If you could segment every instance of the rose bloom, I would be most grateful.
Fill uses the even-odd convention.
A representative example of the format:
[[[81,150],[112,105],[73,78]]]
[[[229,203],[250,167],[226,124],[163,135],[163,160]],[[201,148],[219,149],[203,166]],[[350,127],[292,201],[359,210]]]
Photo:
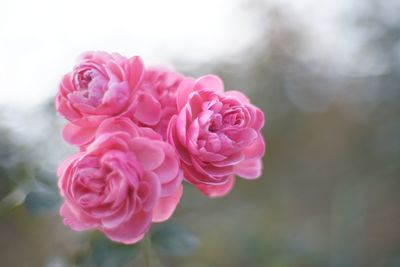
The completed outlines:
[[[178,73],[168,69],[160,67],[146,69],[143,81],[140,89],[150,93],[159,101],[161,108],[161,117],[159,122],[155,125],[147,125],[163,136],[164,140],[166,139],[168,125],[172,116],[177,114],[176,91],[180,83],[184,78],[184,76]]]
[[[98,229],[113,241],[129,244],[139,241],[148,230],[152,222],[159,222],[167,220],[176,208],[182,194],[182,172],[179,167],[179,161],[173,147],[169,144],[161,140],[160,136],[149,128],[140,128],[128,119],[115,117],[105,120],[100,125],[95,135],[95,141],[87,147],[87,151],[78,153],[70,157],[60,165],[58,171],[60,192],[64,200],[59,212],[64,219],[64,224],[77,231],[92,229]]]
[[[255,179],[261,175],[262,163],[261,159],[265,150],[265,144],[260,131],[264,124],[264,116],[262,111],[250,103],[249,98],[237,91],[230,91],[224,92],[223,83],[217,76],[210,75],[201,77],[197,80],[187,79],[181,82],[177,91],[177,103],[179,114],[173,117],[169,125],[168,134],[169,142],[174,145],[180,157],[185,179],[206,195],[212,197],[218,197],[227,194],[233,186],[235,174],[247,179]]]
[[[66,141],[72,144],[80,146],[86,145],[92,141],[97,127],[101,121],[110,117],[123,115],[129,117],[136,122],[142,122],[148,125],[155,125],[159,121],[161,113],[160,105],[154,97],[144,91],[138,92],[141,83],[143,78],[145,69],[140,58],[135,56],[128,59],[116,53],[109,54],[105,52],[86,52],[81,56],[72,72],[66,74],[61,81],[56,99],[56,108],[59,113],[69,121],[63,131],[63,136]]]

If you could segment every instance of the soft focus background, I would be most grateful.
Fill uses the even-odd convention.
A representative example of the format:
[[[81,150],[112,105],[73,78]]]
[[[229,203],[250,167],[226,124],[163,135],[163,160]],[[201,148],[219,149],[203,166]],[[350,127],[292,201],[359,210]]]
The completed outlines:
[[[27,267],[89,267],[144,266],[140,246],[117,246],[95,233],[76,233],[64,227],[57,213],[60,200],[57,192],[55,171],[57,164],[74,150],[60,139],[60,132],[64,121],[55,114],[53,100],[60,76],[71,69],[77,56],[85,50],[104,50],[130,56],[140,54],[147,64],[172,66],[187,75],[198,76],[213,72],[223,77],[227,88],[243,90],[266,114],[267,122],[264,132],[268,144],[263,177],[255,181],[238,180],[235,189],[224,199],[208,200],[189,187],[172,221],[153,227],[153,266],[196,267],[310,267],[317,266],[340,267],[400,267],[400,103],[400,0],[294,0],[120,1],[101,1],[1,0],[0,5],[0,266]]]

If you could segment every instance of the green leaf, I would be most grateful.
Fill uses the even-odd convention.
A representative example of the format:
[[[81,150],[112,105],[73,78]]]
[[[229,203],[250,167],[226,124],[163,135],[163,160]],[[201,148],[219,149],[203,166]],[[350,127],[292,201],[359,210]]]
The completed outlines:
[[[185,256],[191,253],[199,247],[199,241],[197,237],[187,229],[180,225],[175,223],[168,223],[162,225],[152,233],[152,241],[153,245],[159,252],[174,256]]]
[[[96,267],[120,267],[132,261],[139,253],[139,249],[134,245],[121,245],[110,241],[102,235],[98,235],[93,241],[91,253],[89,257],[89,261]]]
[[[58,193],[50,190],[36,190],[28,193],[25,199],[24,204],[25,207],[30,214],[35,215],[47,213],[53,211],[54,211],[59,207],[60,203],[60,197]]]

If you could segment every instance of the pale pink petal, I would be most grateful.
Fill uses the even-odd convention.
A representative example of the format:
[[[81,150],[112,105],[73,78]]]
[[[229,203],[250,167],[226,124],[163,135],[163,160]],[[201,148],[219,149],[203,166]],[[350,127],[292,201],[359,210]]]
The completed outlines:
[[[259,135],[255,142],[242,151],[246,159],[252,159],[259,158],[263,156],[265,152],[265,142],[260,132]]]
[[[176,179],[174,179],[167,183],[162,183],[161,186],[161,190],[160,197],[166,197],[172,195],[182,183],[183,177],[183,171],[181,170],[180,169],[178,173],[175,178]]]
[[[151,138],[149,139],[158,140],[162,140],[161,135],[156,132],[152,129],[147,127],[140,127],[139,130],[141,136]]]
[[[193,91],[193,87],[195,83],[193,80],[194,79],[186,78],[180,83],[177,89],[177,103],[178,111],[180,111],[186,104],[188,100],[189,94]]]
[[[105,113],[111,115],[116,115],[120,113],[127,105],[129,98],[129,87],[128,82],[125,81],[117,83],[112,83],[109,87],[109,89],[104,93],[103,100],[102,104],[98,108],[107,111],[103,113]]]
[[[260,177],[262,172],[262,163],[261,159],[248,159],[250,160],[245,160],[235,166],[235,173],[240,176],[246,179],[252,180]]]
[[[239,153],[241,152],[237,153],[236,153],[223,160],[220,161],[216,161],[212,162],[213,165],[218,167],[229,166],[233,166],[237,164],[243,160],[244,158],[244,157],[243,153]]]
[[[160,104],[154,97],[149,94],[141,93],[138,97],[136,101],[135,111],[134,113],[134,117],[141,122],[147,125],[154,125],[158,123],[161,117],[161,108]]]
[[[204,194],[209,197],[213,198],[222,197],[229,193],[232,188],[234,184],[235,179],[233,175],[228,177],[226,183],[222,184],[213,185],[209,184],[195,184],[196,187]]]
[[[209,165],[203,166],[203,171],[209,175],[216,177],[221,177],[229,175],[233,173],[233,166],[230,166],[232,165],[218,167],[211,164],[207,164]]]
[[[128,220],[121,224],[115,228],[101,228],[101,230],[107,237],[116,242],[127,244],[132,244],[137,242],[142,239],[145,233],[149,228],[151,223],[152,215],[150,212],[140,212],[135,214]]]
[[[167,133],[168,137],[168,142],[174,146],[181,160],[189,164],[191,162],[190,155],[186,149],[180,142],[176,132],[176,122],[177,116],[173,116],[175,117],[172,117],[168,127]]]
[[[137,88],[139,86],[142,79],[144,75],[144,65],[140,57],[136,56],[129,58],[129,77],[128,79],[131,86],[131,88],[129,89],[133,90]]]
[[[195,91],[199,91],[204,90],[214,91],[218,93],[223,93],[224,91],[224,86],[222,81],[218,76],[214,75],[207,75],[200,77],[196,82],[194,88]]]
[[[97,224],[87,221],[89,220],[83,220],[78,218],[80,217],[75,213],[74,213],[68,204],[64,203],[60,208],[60,214],[63,218],[63,223],[68,226],[72,229],[76,231],[82,231],[92,229],[97,226],[95,225]]]
[[[153,211],[153,215],[152,220],[154,222],[162,222],[170,218],[174,211],[181,198],[183,191],[183,186],[180,186],[176,192],[172,195],[167,197],[161,198],[159,200]]]
[[[255,121],[253,126],[255,130],[261,130],[261,129],[264,125],[265,120],[264,118],[264,114],[260,109],[256,108],[256,121]]]
[[[122,224],[127,218],[126,217],[129,213],[128,209],[129,207],[130,206],[126,204],[122,206],[117,210],[113,210],[109,209],[108,212],[110,214],[105,213],[101,214],[98,214],[99,217],[103,217],[101,220],[101,225],[106,228],[115,228]]]
[[[157,141],[153,143],[149,138],[136,137],[130,141],[130,146],[133,152],[134,151],[137,158],[145,170],[153,170],[159,167],[163,162],[165,157],[163,149],[157,145]]]
[[[96,137],[97,137],[103,134],[107,134],[117,132],[125,132],[132,136],[137,136],[138,134],[138,127],[134,124],[127,118],[121,117],[115,117],[103,121],[99,126],[96,132]]]
[[[180,142],[182,145],[186,145],[187,141],[186,138],[187,127],[186,123],[187,119],[191,119],[189,118],[188,117],[188,111],[185,109],[181,111],[176,118],[176,127],[175,129]]]
[[[242,92],[233,90],[230,90],[226,92],[226,95],[237,99],[243,104],[246,103],[246,104],[250,103],[250,101]]]
[[[150,211],[153,209],[157,202],[160,196],[161,188],[160,182],[157,176],[157,175],[152,172],[148,171],[146,171],[143,176],[142,179],[139,190],[138,195],[141,199],[142,205],[142,210],[151,212]]]
[[[72,155],[66,158],[59,166],[57,170],[57,175],[58,177],[62,177],[67,168],[69,168],[73,162],[80,158],[85,153],[81,152]]]
[[[66,119],[71,121],[74,120],[78,119],[82,116],[71,104],[66,98],[61,96],[62,95],[58,95],[56,98],[56,109],[60,115],[64,116]]]
[[[179,170],[179,163],[174,150],[173,147],[168,144],[164,142],[158,142],[158,145],[163,148],[165,155],[165,157],[163,163],[158,167],[153,171],[157,174],[157,175],[161,183],[167,183],[174,179],[177,175]]]
[[[84,128],[71,123],[68,123],[64,128],[62,133],[62,137],[69,143],[74,145],[81,146],[86,144],[93,140],[95,133],[96,129],[94,128]]]

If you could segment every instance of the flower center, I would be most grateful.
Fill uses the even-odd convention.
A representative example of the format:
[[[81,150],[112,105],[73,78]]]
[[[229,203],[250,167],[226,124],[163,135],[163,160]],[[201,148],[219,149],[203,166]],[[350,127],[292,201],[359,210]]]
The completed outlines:
[[[87,90],[88,88],[89,83],[92,81],[93,77],[93,71],[90,69],[86,69],[81,71],[80,71],[77,76],[77,78],[78,86],[79,90]]]
[[[218,132],[223,127],[223,123],[221,114],[216,113],[218,114],[212,114],[211,120],[209,126],[209,131],[212,132]]]

